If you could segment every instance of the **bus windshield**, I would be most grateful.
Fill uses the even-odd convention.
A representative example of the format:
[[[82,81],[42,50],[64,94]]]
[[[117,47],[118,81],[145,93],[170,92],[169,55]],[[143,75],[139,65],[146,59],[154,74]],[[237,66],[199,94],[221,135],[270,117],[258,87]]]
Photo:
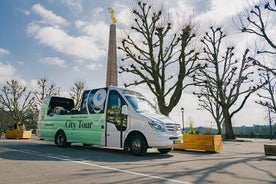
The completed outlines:
[[[131,95],[129,94],[125,94],[126,99],[128,100],[137,113],[143,113],[154,114],[158,113],[158,112],[154,106],[147,100],[141,95],[141,97],[139,94],[139,96],[131,94]]]

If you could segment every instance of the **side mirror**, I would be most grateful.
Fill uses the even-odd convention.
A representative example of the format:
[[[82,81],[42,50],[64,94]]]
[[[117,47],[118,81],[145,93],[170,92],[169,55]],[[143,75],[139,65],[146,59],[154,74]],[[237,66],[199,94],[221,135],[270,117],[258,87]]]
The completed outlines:
[[[124,115],[128,115],[128,106],[127,105],[123,105],[122,108],[122,114]]]

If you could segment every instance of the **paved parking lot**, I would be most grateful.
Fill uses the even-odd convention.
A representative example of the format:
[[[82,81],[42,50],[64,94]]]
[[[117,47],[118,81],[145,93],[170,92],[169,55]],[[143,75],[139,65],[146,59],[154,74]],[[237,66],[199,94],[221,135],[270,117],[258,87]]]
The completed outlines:
[[[231,141],[223,142],[223,150],[217,153],[213,154],[202,152],[174,150],[167,155],[160,155],[157,150],[151,149],[146,156],[140,157],[134,156],[130,153],[121,150],[86,147],[76,144],[69,148],[59,148],[51,142],[42,141],[35,137],[29,140],[14,140],[0,139],[0,183],[18,183],[22,184],[37,183],[114,183],[173,183],[244,183],[257,184],[261,183],[276,184],[276,157],[268,157],[264,155],[264,144],[276,144],[276,140],[248,139],[244,141]]]

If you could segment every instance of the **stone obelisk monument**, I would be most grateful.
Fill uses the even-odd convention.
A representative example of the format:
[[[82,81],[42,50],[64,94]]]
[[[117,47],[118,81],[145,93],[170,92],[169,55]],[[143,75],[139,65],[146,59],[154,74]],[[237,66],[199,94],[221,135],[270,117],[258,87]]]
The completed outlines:
[[[111,19],[112,23],[110,26],[109,40],[108,51],[107,67],[106,76],[106,85],[107,87],[111,85],[116,86],[118,85],[117,72],[117,55],[116,36],[116,20],[114,15],[114,11],[112,8],[108,8],[108,10],[111,14]]]

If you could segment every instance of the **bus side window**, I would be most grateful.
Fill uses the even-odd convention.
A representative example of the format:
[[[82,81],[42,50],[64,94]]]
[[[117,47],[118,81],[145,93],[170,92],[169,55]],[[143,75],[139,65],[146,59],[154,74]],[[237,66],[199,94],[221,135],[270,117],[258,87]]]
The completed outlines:
[[[86,113],[93,114],[104,113],[105,103],[104,104],[106,96],[104,95],[103,101],[101,101],[102,104],[99,105],[99,104],[95,103],[95,95],[98,91],[102,91],[106,89],[97,89],[99,90],[86,91],[83,96],[83,100],[82,104],[81,109],[82,114],[88,114]],[[104,93],[106,93],[105,91]],[[97,106],[98,104],[99,106]]]
[[[47,114],[48,116],[59,115],[65,115],[70,114],[74,107],[74,103],[73,99],[61,97],[52,97],[47,110]]]
[[[122,114],[122,106],[125,105],[126,105],[126,103],[122,97],[115,91],[111,91],[109,94],[108,104],[107,109],[107,121],[112,123],[116,126],[117,130],[122,130],[122,131],[126,130],[127,124],[127,116]]]
[[[89,97],[88,98],[89,91],[86,91],[83,95],[83,97],[81,98],[83,98],[81,106],[81,114],[87,114],[88,113],[87,110],[87,106],[88,102],[87,101]]]
[[[50,104],[48,107],[47,113],[48,117],[53,111],[52,107],[51,106]]]

